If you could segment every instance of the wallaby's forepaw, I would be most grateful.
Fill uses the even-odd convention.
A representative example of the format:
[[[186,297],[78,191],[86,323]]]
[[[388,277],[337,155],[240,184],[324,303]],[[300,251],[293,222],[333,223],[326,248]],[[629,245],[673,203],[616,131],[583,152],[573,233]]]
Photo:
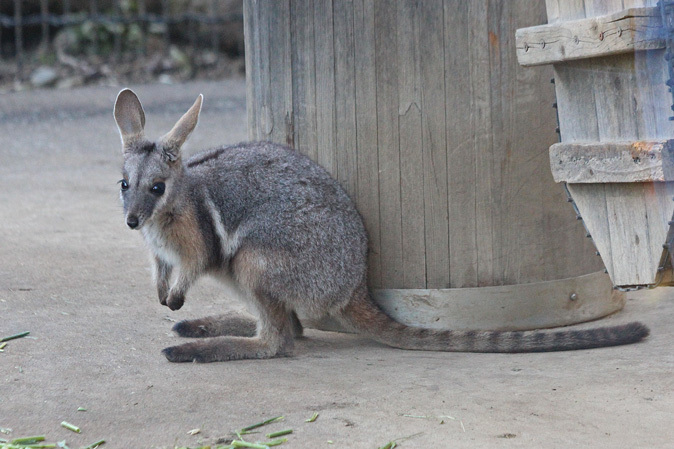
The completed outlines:
[[[168,291],[167,289],[159,289],[158,287],[158,296],[160,303],[160,304],[165,306],[167,305]]]
[[[168,298],[167,299],[166,304],[170,309],[175,311],[179,309],[183,306],[185,299],[184,295],[169,294]]]

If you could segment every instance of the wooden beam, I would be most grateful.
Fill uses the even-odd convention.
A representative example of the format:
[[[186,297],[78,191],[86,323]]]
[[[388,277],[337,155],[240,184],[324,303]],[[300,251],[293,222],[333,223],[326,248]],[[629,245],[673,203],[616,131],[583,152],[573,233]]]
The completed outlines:
[[[654,7],[644,7],[642,8],[631,8],[612,14],[585,19],[562,22],[519,29],[516,32],[516,48],[519,65],[531,66],[612,55],[640,50],[664,49],[665,43],[659,11]]]
[[[656,141],[572,143],[558,143],[550,146],[550,164],[555,182],[580,183],[595,183],[658,182],[674,180],[674,173],[668,169],[669,163],[663,163],[663,153],[665,153],[664,159],[668,161],[669,146],[667,140]]]

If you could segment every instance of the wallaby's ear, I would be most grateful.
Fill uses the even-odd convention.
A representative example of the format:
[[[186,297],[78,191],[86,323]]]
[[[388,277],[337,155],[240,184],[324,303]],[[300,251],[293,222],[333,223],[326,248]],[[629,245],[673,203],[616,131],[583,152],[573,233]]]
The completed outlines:
[[[197,98],[195,102],[191,107],[178,121],[170,131],[161,138],[161,141],[169,157],[173,160],[177,159],[179,155],[181,147],[195,128],[198,122],[198,119],[202,104],[203,96],[201,93]]]
[[[145,115],[141,104],[135,93],[129,89],[124,89],[118,93],[114,108],[114,115],[121,137],[124,149],[131,143],[143,137],[144,135]]]

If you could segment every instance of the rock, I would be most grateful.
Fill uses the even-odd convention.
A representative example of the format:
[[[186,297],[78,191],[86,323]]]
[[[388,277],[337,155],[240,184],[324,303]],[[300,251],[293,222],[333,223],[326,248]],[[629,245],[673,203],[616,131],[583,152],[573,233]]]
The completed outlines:
[[[51,86],[55,84],[58,78],[57,72],[53,69],[49,67],[45,66],[40,66],[30,74],[30,82],[32,86],[38,88]]]

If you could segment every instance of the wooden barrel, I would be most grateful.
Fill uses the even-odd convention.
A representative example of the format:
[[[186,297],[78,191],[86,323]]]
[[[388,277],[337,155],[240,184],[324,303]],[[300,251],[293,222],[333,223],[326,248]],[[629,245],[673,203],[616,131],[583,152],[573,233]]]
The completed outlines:
[[[672,167],[674,124],[669,118],[672,113],[672,96],[667,87],[669,76],[665,52],[667,33],[663,26],[662,11],[655,0],[586,0],[582,2],[567,0],[547,0],[548,25],[517,30],[517,52],[520,63],[531,66],[551,63],[554,67],[561,136],[562,142],[550,147],[550,161],[555,180],[567,184],[581,216],[593,238],[614,284],[626,288],[671,284],[672,274],[670,255],[674,234],[669,223],[674,212],[674,171]],[[674,20],[674,6],[667,6],[668,13]]]
[[[518,65],[515,49],[515,29],[545,23],[546,14],[544,2],[525,0],[492,1],[348,0],[244,0],[249,135],[251,139],[287,143],[323,165],[341,182],[362,212],[370,237],[369,281],[381,305],[396,318],[409,324],[437,327],[519,329],[560,325],[596,318],[621,308],[624,300],[603,273],[601,261],[567,200],[565,189],[553,182],[546,149],[558,140],[551,67],[524,68]]]

